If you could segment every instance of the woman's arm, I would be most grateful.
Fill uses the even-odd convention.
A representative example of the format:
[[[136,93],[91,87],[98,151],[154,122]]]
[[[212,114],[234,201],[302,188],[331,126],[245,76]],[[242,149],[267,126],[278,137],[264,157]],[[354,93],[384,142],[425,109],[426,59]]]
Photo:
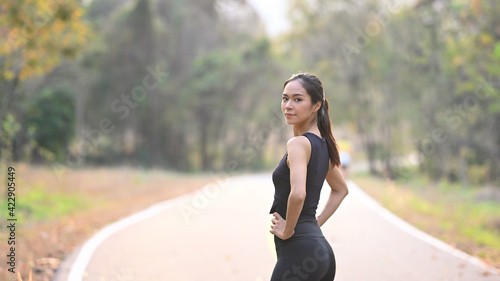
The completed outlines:
[[[323,210],[317,217],[318,224],[321,226],[332,216],[348,193],[347,185],[338,167],[331,165],[327,174],[326,179],[328,183],[331,188],[330,194],[326,204]]]
[[[276,226],[270,232],[282,239],[288,239],[294,234],[294,230],[303,207],[306,195],[307,167],[311,152],[311,145],[307,137],[303,136],[291,138],[287,143],[288,159],[290,171],[290,179],[291,189],[288,200],[286,220],[284,220],[275,212],[273,222]]]

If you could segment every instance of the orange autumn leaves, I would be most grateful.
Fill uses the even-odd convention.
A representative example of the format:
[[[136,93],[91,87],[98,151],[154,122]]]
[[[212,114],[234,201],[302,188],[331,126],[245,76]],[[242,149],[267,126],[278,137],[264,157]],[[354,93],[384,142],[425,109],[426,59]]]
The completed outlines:
[[[74,58],[81,48],[87,44],[91,35],[91,30],[82,18],[84,10],[76,0],[7,0],[0,3],[0,46],[0,57],[3,61],[0,65],[0,80],[10,80],[16,77],[20,80],[24,80],[29,77],[41,75],[48,72],[60,63],[62,58]]]

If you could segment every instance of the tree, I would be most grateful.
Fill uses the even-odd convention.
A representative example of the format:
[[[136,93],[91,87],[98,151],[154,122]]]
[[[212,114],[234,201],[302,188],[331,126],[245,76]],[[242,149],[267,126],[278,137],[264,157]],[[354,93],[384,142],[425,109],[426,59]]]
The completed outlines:
[[[57,89],[44,89],[31,100],[26,112],[25,128],[34,129],[33,137],[36,144],[34,152],[34,162],[40,162],[48,158],[52,160],[61,160],[65,155],[66,149],[74,135],[74,123],[75,119],[74,108],[74,99],[72,94],[68,89],[61,88]],[[43,158],[41,154],[45,154]]]
[[[13,121],[3,122],[10,113],[16,120],[20,118],[18,103],[13,102],[15,93],[24,93],[18,89],[25,80],[31,77],[43,75],[59,64],[62,59],[74,58],[88,42],[91,31],[82,18],[83,8],[79,6],[78,2],[73,0],[56,1],[24,0],[20,1],[5,1],[0,4],[0,9],[2,16],[0,16],[0,59],[0,123],[4,129]],[[0,147],[8,147],[13,140],[2,138]],[[0,134],[5,134],[6,130],[0,130]],[[2,154],[1,159],[6,155]]]

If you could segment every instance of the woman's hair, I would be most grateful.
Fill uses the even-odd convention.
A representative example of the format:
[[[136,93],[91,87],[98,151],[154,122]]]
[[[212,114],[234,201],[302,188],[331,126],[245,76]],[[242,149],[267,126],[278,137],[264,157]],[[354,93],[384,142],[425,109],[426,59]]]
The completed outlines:
[[[328,148],[329,158],[332,164],[338,167],[340,166],[339,148],[335,139],[332,133],[330,117],[329,116],[329,107],[328,102],[324,93],[323,86],[320,80],[314,75],[307,73],[299,73],[294,75],[284,82],[283,90],[289,82],[299,80],[302,86],[311,97],[312,104],[316,104],[319,100],[322,102],[321,106],[317,113],[317,122],[321,134],[326,140]]]

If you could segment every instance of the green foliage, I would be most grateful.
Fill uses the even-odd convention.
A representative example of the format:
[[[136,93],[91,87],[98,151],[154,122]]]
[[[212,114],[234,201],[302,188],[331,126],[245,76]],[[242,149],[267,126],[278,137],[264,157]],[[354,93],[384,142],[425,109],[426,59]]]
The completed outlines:
[[[271,127],[280,123],[279,96],[282,82],[294,72],[307,71],[317,74],[323,81],[330,104],[333,124],[348,129],[366,156],[372,173],[404,180],[421,171],[435,180],[457,181],[464,185],[498,181],[500,172],[500,133],[497,127],[500,119],[500,46],[497,15],[500,10],[500,2],[494,0],[476,1],[454,0],[431,6],[432,1],[421,1],[415,4],[396,4],[392,1],[336,1],[292,0],[289,15],[293,28],[279,38],[267,39],[256,27],[259,19],[245,1],[148,0],[120,1],[93,0],[87,8],[69,0],[50,6],[36,0],[25,0],[4,4],[0,7],[11,14],[0,21],[3,27],[12,27],[13,33],[21,34],[27,15],[36,14],[36,8],[52,11],[35,32],[40,36],[17,41],[7,36],[19,52],[11,56],[13,49],[1,48],[3,78],[0,87],[8,93],[0,113],[9,111],[15,120],[25,120],[22,127],[7,140],[2,140],[1,148],[18,147],[17,158],[22,158],[22,150],[30,146],[29,136],[33,135],[37,143],[37,153],[46,158],[63,159],[66,147],[72,140],[79,141],[86,139],[81,130],[99,130],[102,120],[110,120],[114,130],[102,134],[84,157],[91,163],[108,164],[114,163],[166,167],[181,170],[222,170],[233,160],[243,168],[262,168],[273,157],[269,150],[269,141],[282,142],[286,125]],[[58,75],[68,82],[75,99],[36,97],[26,89],[36,88],[37,83],[52,89],[51,79]],[[82,49],[82,54],[76,62],[61,63],[60,57],[72,57]],[[419,153],[419,163],[404,161],[407,155]],[[97,32],[91,42],[87,21],[93,24]],[[40,80],[26,78],[37,74],[47,74]],[[27,65],[16,73],[13,65]],[[48,73],[57,64],[61,72]],[[66,106],[48,106],[52,101]],[[32,101],[14,96],[35,97]],[[239,10],[237,17],[227,9]],[[6,106],[15,100],[16,107]]]
[[[494,57],[496,60],[500,62],[500,42],[497,42],[495,45],[494,53]]]
[[[221,150],[219,147],[226,137],[224,132],[234,132],[251,117],[255,123],[266,122],[270,115],[271,109],[266,101],[274,99],[272,95],[266,94],[268,83],[268,78],[272,76],[274,66],[270,64],[265,67],[265,62],[269,61],[270,53],[270,45],[268,40],[261,39],[231,52],[226,50],[218,51],[213,51],[199,57],[194,61],[190,78],[191,84],[186,88],[182,96],[183,103],[194,110],[194,114],[190,113],[188,118],[194,121],[199,137],[200,169],[204,170],[211,169],[224,169],[226,164],[223,159],[232,159],[238,162],[242,167],[255,168],[261,167],[265,147],[258,144],[253,146],[254,152],[259,156],[251,160],[245,159],[241,152],[242,144],[251,142],[249,135],[264,128],[258,126],[254,129],[249,127],[247,133],[235,137],[241,141],[235,143],[231,146]],[[277,94],[274,98],[278,100],[279,96]],[[262,115],[257,114],[258,109]],[[228,115],[233,117],[228,119]],[[218,108],[222,110],[214,110]]]
[[[299,58],[302,64],[322,77],[327,77],[325,84],[327,91],[334,88],[334,121],[353,122],[373,174],[383,174],[392,178],[405,177],[394,163],[416,150],[420,155],[421,171],[435,179],[459,181],[463,184],[498,181],[500,172],[500,134],[497,128],[500,114],[500,68],[498,62],[500,51],[497,14],[500,10],[499,1],[449,1],[438,7],[427,1],[409,5],[390,2],[370,1],[360,2],[344,1],[329,3],[323,1],[295,0],[293,12],[294,26],[282,44],[294,43],[291,49],[284,48],[287,56]],[[374,165],[380,161],[382,165]]]
[[[19,123],[17,122],[12,114],[8,113],[6,117],[2,121],[0,129],[0,161],[4,161],[7,162],[12,159],[12,151],[13,141],[16,134],[20,131],[21,127]]]
[[[53,69],[68,60],[75,59],[92,37],[90,29],[82,17],[84,9],[76,0],[51,1],[39,0],[22,0],[18,1],[1,1],[0,6],[1,15],[0,20],[0,80],[0,126],[11,126],[14,122],[22,124],[27,103],[24,98],[32,94],[34,81],[43,76],[50,73]],[[24,160],[25,155],[24,150],[32,145],[29,139],[31,129],[23,126],[19,131],[13,134],[0,130],[0,161],[15,160],[15,161]],[[50,153],[42,148],[44,152]]]
[[[206,1],[202,5],[197,1],[167,1],[139,0],[134,5],[118,7],[114,1],[100,13],[95,10],[105,4],[95,1],[91,4],[89,16],[95,16],[104,30],[101,44],[107,47],[86,55],[85,61],[97,70],[98,75],[90,82],[91,88],[85,107],[93,114],[86,114],[85,123],[95,128],[102,118],[109,118],[117,128],[110,134],[106,134],[95,148],[95,152],[86,156],[89,163],[125,163],[134,165],[159,166],[182,170],[222,170],[231,161],[239,161],[241,168],[253,166],[241,154],[243,143],[259,129],[255,122],[264,122],[271,114],[267,102],[271,96],[266,93],[278,69],[271,51],[271,42],[256,33],[254,29],[247,29],[248,21],[244,18],[226,18],[216,1]],[[140,101],[133,99],[134,89],[145,86],[144,81],[154,84],[155,80],[150,80],[152,71],[167,74],[168,78],[146,90],[146,97]],[[254,145],[256,161],[262,157],[265,145]],[[235,1],[243,9],[249,9],[244,2]],[[242,126],[248,126],[248,132],[240,134]],[[106,19],[101,14],[113,15]],[[129,103],[125,102],[124,98],[129,98]],[[266,106],[258,106],[260,102]]]
[[[40,184],[30,187],[26,193],[19,197],[18,204],[16,204],[16,210],[18,210],[18,216],[20,220],[37,221],[44,221],[64,216],[80,210],[89,206],[90,201],[83,197],[79,194],[75,193],[48,191],[47,187],[40,183]]]
[[[74,124],[75,120],[73,94],[68,89],[60,88],[55,89],[45,89],[35,96],[28,106],[26,113],[26,127],[34,129],[34,139],[39,148],[35,160],[40,160],[40,148],[49,152],[56,158],[47,160],[60,160],[64,158],[69,144],[74,135]]]

